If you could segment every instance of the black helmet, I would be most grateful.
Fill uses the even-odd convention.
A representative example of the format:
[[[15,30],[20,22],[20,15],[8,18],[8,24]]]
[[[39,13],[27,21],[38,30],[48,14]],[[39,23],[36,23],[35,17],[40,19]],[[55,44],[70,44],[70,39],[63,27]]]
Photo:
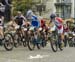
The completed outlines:
[[[56,14],[51,14],[50,17],[52,19],[56,17]]]

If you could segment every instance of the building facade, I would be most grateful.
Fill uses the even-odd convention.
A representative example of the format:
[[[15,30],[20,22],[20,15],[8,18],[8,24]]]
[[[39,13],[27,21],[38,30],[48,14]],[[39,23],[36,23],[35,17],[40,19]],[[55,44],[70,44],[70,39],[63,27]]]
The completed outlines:
[[[67,18],[70,18],[71,17],[75,19],[75,0],[56,0],[55,6],[56,8],[56,14],[60,17],[65,18],[63,19]]]
[[[42,12],[42,16],[49,18],[50,14],[52,13],[56,13],[57,15],[58,16],[64,19],[70,18],[71,17],[75,18],[75,3],[74,5],[75,1],[75,0],[33,0],[37,2],[39,1],[41,5],[42,4],[46,6],[46,7],[44,12]],[[39,8],[41,8],[40,5]]]
[[[71,0],[56,0],[55,6],[56,8],[56,12],[57,16],[58,16],[65,19],[66,18],[70,18],[71,16],[71,14],[72,10],[71,12],[72,8],[72,4]]]
[[[46,5],[46,9],[44,13],[43,11],[43,17],[49,18],[51,13],[55,13],[56,11],[55,5],[54,5],[56,1],[57,0],[46,0],[45,5]]]

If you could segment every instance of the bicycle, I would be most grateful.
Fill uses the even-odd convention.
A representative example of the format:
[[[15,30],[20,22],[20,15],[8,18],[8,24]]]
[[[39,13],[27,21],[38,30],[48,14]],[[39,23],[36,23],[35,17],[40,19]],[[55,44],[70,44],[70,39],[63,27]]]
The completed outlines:
[[[14,46],[17,47],[21,45],[25,42],[25,38],[23,32],[22,34],[22,29],[24,28],[17,26],[16,29],[16,31],[13,37],[14,37],[14,42],[15,42]]]
[[[53,30],[55,31],[51,31],[51,34],[49,31],[48,36],[48,40],[50,41],[51,49],[54,51],[52,52],[57,52],[58,51],[58,47],[61,51],[63,50],[61,44],[61,39],[59,35],[58,34],[57,30]]]
[[[68,44],[69,42],[69,47],[75,47],[75,33],[71,33],[73,32],[69,33]]]
[[[28,40],[29,38],[28,42],[28,46],[29,50],[32,50],[30,51],[34,50],[34,49],[36,45],[39,50],[41,47],[45,47],[46,45],[45,39],[43,35],[45,34],[41,34],[44,32],[36,30],[32,29],[34,30],[31,30],[29,31]]]
[[[8,31],[7,33],[5,29],[7,28],[4,26],[3,29],[4,36],[3,37],[5,38],[1,39],[0,38],[0,41],[1,45],[0,46],[5,46],[3,47],[8,51],[9,51],[13,50],[14,44],[13,37]],[[1,34],[0,37],[1,38]]]

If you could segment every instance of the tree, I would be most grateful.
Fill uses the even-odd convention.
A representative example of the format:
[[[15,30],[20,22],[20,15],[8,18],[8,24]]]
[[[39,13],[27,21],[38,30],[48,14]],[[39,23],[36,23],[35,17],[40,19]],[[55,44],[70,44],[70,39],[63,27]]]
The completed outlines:
[[[24,13],[30,8],[32,7],[32,0],[13,0],[12,5],[13,3],[13,13],[15,16],[16,12],[17,11],[22,11]]]

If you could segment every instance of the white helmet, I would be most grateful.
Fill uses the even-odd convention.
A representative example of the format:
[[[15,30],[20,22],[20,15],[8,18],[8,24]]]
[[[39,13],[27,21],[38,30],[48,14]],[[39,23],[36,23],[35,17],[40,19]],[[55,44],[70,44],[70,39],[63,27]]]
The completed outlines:
[[[33,15],[33,11],[32,10],[28,10],[27,15],[28,16],[29,15]]]

